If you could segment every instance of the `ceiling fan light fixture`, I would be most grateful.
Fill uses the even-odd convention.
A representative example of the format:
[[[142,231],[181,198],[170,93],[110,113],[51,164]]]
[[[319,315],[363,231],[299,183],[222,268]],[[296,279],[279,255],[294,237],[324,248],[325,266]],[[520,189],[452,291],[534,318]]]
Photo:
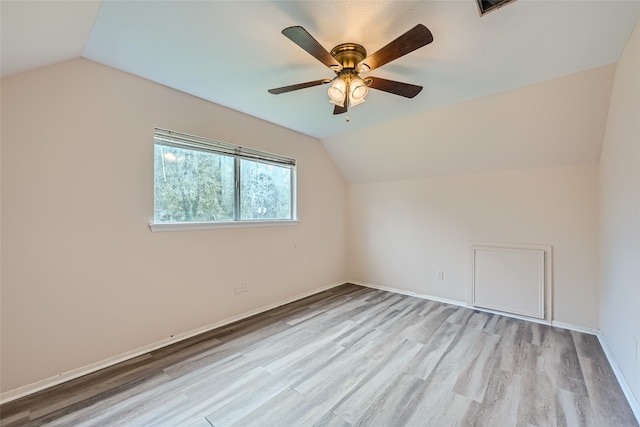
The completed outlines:
[[[336,77],[331,85],[328,90],[328,93],[330,100],[329,102],[335,105],[344,106],[346,97],[347,90],[347,86],[345,81],[341,77]]]
[[[365,98],[353,99],[355,98],[350,98],[349,105],[350,103],[350,107],[354,107],[361,104],[365,102],[366,100]]]
[[[333,79],[323,79],[275,88],[267,90],[272,94],[280,94],[330,83],[328,90],[329,102],[335,105],[333,115],[345,114],[349,108],[360,104],[364,102],[370,88],[409,98],[413,98],[422,90],[422,86],[414,85],[386,79],[373,77],[360,78],[359,73],[367,73],[418,49],[432,42],[434,37],[426,26],[418,24],[372,54],[368,56],[364,46],[354,43],[343,43],[336,46],[329,52],[301,26],[294,26],[283,29],[281,33],[337,74]],[[513,0],[475,0],[479,1],[515,1]]]
[[[361,78],[356,76],[352,80],[350,84],[350,104],[352,107],[360,104],[365,102],[365,98],[368,92],[368,88],[365,82]]]
[[[367,100],[363,98],[357,99],[349,98],[349,105],[352,107],[354,107],[363,103],[363,102]]]

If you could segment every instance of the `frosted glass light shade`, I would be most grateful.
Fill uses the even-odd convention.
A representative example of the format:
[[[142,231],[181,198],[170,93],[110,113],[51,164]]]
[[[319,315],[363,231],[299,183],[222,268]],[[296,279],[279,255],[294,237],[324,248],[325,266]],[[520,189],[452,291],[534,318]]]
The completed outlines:
[[[350,87],[350,104],[352,107],[360,104],[365,102],[365,98],[368,92],[368,87],[361,78],[357,77],[352,80]]]
[[[328,94],[330,98],[330,103],[340,106],[344,106],[345,101],[346,97],[346,84],[344,80],[338,77],[332,83],[328,90]]]

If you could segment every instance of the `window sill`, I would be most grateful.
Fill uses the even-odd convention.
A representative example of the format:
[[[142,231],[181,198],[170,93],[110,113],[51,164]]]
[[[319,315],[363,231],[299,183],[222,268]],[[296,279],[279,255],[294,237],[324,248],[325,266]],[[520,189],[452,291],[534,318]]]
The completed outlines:
[[[202,223],[150,223],[149,225],[151,232],[162,232],[183,231],[202,230],[217,229],[240,228],[265,227],[280,226],[289,226],[298,224],[299,220],[272,220],[270,221],[236,221],[232,222]]]

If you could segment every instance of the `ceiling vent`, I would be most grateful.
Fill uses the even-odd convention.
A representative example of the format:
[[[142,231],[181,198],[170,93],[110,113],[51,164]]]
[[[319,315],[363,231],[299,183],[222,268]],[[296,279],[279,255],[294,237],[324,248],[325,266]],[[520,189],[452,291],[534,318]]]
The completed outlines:
[[[496,10],[509,3],[513,2],[515,0],[476,0],[479,10],[481,16],[491,11]]]

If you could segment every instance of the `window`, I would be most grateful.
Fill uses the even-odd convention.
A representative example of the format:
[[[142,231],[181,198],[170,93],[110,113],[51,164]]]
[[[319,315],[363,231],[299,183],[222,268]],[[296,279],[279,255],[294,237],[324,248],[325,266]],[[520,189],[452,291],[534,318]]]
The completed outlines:
[[[154,224],[184,224],[295,221],[295,160],[285,157],[168,130],[155,129],[154,143]]]

